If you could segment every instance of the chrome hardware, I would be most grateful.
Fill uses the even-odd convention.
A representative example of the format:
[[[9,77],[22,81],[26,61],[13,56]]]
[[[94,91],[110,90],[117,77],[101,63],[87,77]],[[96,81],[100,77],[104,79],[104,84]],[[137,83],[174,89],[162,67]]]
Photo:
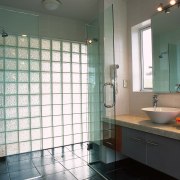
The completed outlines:
[[[113,83],[109,82],[108,82],[104,84],[104,106],[107,108],[111,108],[115,106],[115,87]],[[106,104],[106,87],[109,86],[112,88],[113,88],[113,103],[109,105]]]
[[[156,146],[160,145],[152,141],[147,141],[147,145],[148,144],[155,146]]]
[[[158,99],[158,95],[156,93],[153,97],[153,107],[156,108],[157,106]]]

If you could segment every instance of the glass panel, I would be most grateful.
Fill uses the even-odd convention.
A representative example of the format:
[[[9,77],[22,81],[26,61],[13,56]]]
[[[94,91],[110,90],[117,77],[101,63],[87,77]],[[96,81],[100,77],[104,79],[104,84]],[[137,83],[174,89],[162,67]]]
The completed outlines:
[[[17,45],[16,38],[15,36],[9,35],[9,36],[5,38],[5,45],[14,46],[16,46]]]
[[[18,48],[18,58],[24,59],[28,59],[29,57],[28,49],[20,48]]]
[[[63,51],[70,51],[70,43],[68,42],[63,42]]]
[[[41,53],[41,59],[44,60],[50,60],[50,51],[44,50],[42,50]]]
[[[18,72],[18,81],[21,82],[28,82],[29,80],[29,73],[27,72]]]
[[[30,52],[30,59],[39,60],[40,58],[40,51],[39,50],[35,50],[31,49]]]
[[[19,129],[23,130],[24,129],[29,129],[30,127],[30,119],[26,118],[27,119],[19,119]]]
[[[21,47],[28,47],[28,45],[29,41],[27,37],[25,37],[19,36],[18,39],[18,46]]]
[[[5,57],[8,58],[16,58],[17,54],[16,52],[16,48],[8,47],[6,47],[5,50]]]
[[[26,60],[18,60],[18,69],[21,70],[26,70],[27,71],[29,67],[28,66],[28,61]]]
[[[41,118],[39,117],[35,118],[31,118],[31,128],[34,128],[32,129],[36,128],[40,128],[41,126]]]
[[[42,39],[41,42],[41,48],[44,49],[50,49],[50,40]]]
[[[70,62],[71,61],[70,58],[70,53],[63,53],[63,61],[66,62]]]
[[[6,59],[5,62],[5,69],[8,70],[16,70],[17,69],[16,60],[10,59]]]
[[[62,53],[53,51],[52,54],[52,61],[60,61],[61,59],[61,54]]]
[[[39,44],[39,39],[37,38],[30,38],[30,47],[33,48],[39,48],[40,47]]]
[[[6,131],[13,131],[17,130],[18,127],[17,124],[18,123],[17,120],[7,120],[6,123]]]
[[[72,43],[72,52],[77,52],[78,54],[80,50],[79,45],[78,43]]]
[[[60,42],[61,41],[54,41],[53,39],[52,44],[52,49],[55,50],[59,51],[61,47]]]

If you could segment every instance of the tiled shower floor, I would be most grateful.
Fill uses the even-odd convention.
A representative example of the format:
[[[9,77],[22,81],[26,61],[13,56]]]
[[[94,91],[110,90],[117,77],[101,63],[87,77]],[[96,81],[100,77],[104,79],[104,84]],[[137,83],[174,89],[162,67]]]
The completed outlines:
[[[9,156],[5,158],[0,158],[0,180],[23,180],[27,179],[31,180],[35,179],[36,180],[103,180],[103,178],[87,165],[88,159],[87,143],[82,144],[78,144],[62,147],[39,151]],[[174,179],[164,174],[154,170],[148,167],[130,159],[126,159],[115,163],[109,164],[104,164],[99,162],[92,164],[92,167],[96,169],[109,179],[112,180],[172,180]],[[94,151],[92,151],[91,157],[97,159],[98,148],[94,148]]]

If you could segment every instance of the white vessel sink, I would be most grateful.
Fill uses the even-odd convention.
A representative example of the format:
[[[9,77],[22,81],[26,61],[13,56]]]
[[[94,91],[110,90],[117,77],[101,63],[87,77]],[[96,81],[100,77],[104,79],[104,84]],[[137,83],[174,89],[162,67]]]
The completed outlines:
[[[152,107],[149,107],[145,108],[140,109],[146,112],[146,113],[153,122],[162,124],[167,123],[173,120],[175,120],[175,119],[180,113],[180,109],[178,108],[161,107],[155,107],[157,108]]]

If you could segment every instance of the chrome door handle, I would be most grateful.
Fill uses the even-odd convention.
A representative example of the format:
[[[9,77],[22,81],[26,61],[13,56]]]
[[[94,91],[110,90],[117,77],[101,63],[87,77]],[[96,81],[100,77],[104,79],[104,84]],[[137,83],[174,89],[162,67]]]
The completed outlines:
[[[115,85],[113,83],[109,82],[108,82],[104,84],[104,106],[107,108],[111,108],[115,106]],[[111,86],[113,89],[113,103],[109,105],[106,104],[106,88],[107,86]]]

